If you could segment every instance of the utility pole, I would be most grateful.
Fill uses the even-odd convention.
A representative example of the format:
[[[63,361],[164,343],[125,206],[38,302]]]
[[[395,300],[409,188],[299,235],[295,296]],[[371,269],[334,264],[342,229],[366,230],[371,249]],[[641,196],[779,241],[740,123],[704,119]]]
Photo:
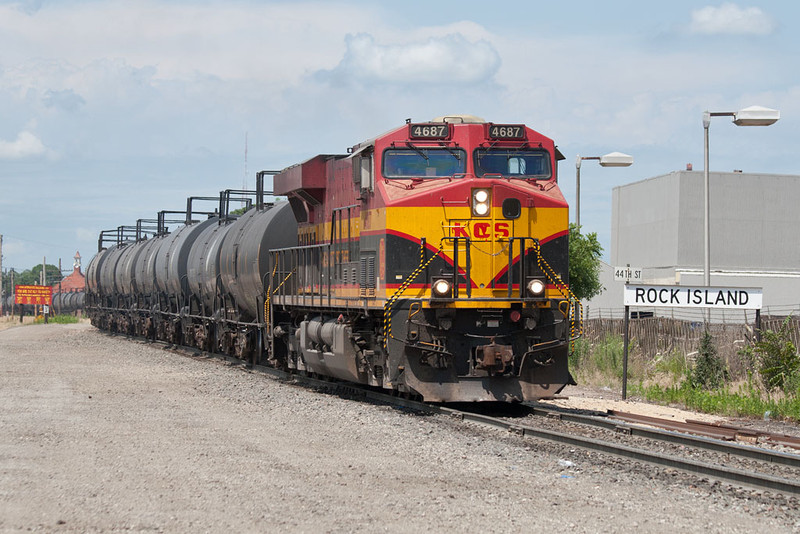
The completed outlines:
[[[0,316],[1,318],[4,312],[4,303],[3,281],[2,258],[2,252],[3,236],[4,235],[0,234]]]
[[[46,257],[43,257],[42,268],[40,279],[40,285],[44,287],[46,280]],[[43,312],[46,308],[43,304],[41,309],[43,313],[44,322],[47,323],[47,313]]]
[[[14,281],[15,283],[15,272],[13,268],[11,270],[11,282],[10,286],[15,296],[16,297],[16,291]],[[12,301],[11,317],[13,318],[15,310],[15,302],[16,298]]]
[[[59,286],[59,306],[57,311],[56,309],[56,313],[59,314],[61,313],[61,303],[63,299],[61,295],[62,287],[62,281],[61,283],[62,275],[61,277],[62,271],[61,272],[62,267],[61,258],[59,258],[59,273],[60,277],[58,282]]]
[[[3,303],[4,303],[3,281],[2,258],[2,252],[3,236],[4,235],[0,234],[0,316],[2,316],[4,309]]]

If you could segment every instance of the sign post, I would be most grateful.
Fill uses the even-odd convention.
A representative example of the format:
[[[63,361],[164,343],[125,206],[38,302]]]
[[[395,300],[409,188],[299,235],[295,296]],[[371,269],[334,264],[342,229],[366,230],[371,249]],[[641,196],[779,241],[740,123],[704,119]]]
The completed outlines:
[[[622,400],[626,400],[627,388],[627,370],[629,339],[629,310],[631,306],[654,307],[673,307],[707,309],[711,308],[728,309],[755,310],[756,314],[757,327],[760,326],[760,311],[762,307],[762,288],[720,287],[706,287],[643,285],[626,284],[624,288],[624,304],[625,308]]]
[[[627,397],[627,374],[628,362],[629,340],[629,305],[624,307],[625,314],[624,319],[624,327],[623,368],[622,398],[624,401]]]

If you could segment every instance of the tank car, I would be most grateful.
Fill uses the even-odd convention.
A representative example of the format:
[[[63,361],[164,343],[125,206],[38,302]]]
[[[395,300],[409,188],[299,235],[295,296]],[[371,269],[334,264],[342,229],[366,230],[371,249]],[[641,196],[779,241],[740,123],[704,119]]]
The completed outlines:
[[[52,305],[51,307],[54,313],[63,314],[73,313],[79,310],[82,310],[84,305],[85,293],[84,291],[72,291],[66,292],[54,293],[52,297]]]
[[[551,397],[573,381],[567,366],[568,342],[580,334],[578,305],[568,288],[568,206],[557,184],[557,162],[563,158],[551,139],[522,124],[494,124],[472,116],[451,116],[420,123],[410,122],[337,155],[323,154],[278,172],[258,173],[254,207],[233,218],[227,208],[231,194],[251,194],[244,191],[220,193],[219,209],[207,221],[193,221],[189,208],[185,224],[169,235],[160,225],[152,235],[127,238],[120,228],[110,247],[102,246],[87,270],[87,307],[97,326],[220,352],[255,362],[366,384],[434,402],[519,401]],[[265,174],[273,174],[273,193],[289,200],[272,204],[263,203]]]
[[[93,324],[107,330],[227,353],[254,361],[257,346],[264,346],[258,321],[263,320],[264,282],[267,276],[268,249],[296,245],[296,224],[288,203],[267,204],[262,201],[241,216],[213,213],[205,221],[193,220],[191,210],[187,211],[185,223],[170,234],[162,222],[150,233],[129,226],[101,233],[98,253],[87,267],[87,306]],[[220,195],[220,205],[229,204],[231,190]]]

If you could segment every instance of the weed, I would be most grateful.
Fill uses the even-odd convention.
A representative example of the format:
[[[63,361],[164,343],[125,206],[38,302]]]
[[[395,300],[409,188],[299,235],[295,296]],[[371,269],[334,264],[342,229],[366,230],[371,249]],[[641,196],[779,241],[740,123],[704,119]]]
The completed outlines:
[[[581,337],[570,344],[570,350],[568,360],[570,369],[577,370],[581,368],[583,363],[588,360],[591,350],[591,343],[585,338]]]
[[[790,325],[791,315],[784,320],[778,332],[768,329],[761,331],[761,340],[754,344],[752,351],[757,354],[759,362],[758,371],[764,385],[768,391],[779,389],[784,392],[797,391],[800,380],[800,357],[795,346],[790,337],[791,332]]]
[[[664,375],[673,380],[673,382],[679,382],[687,378],[690,374],[691,368],[686,357],[677,350],[673,350],[666,354],[659,355],[653,363],[653,370],[655,374]]]

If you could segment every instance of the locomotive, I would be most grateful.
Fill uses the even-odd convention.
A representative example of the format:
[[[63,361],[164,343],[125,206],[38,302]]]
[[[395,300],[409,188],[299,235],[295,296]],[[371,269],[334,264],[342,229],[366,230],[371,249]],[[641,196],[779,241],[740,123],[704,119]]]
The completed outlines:
[[[87,268],[86,310],[94,325],[102,329],[143,336],[234,356],[255,364],[262,364],[369,385],[432,402],[522,401],[552,397],[574,381],[567,367],[568,343],[581,334],[579,304],[568,287],[568,206],[557,184],[557,161],[564,159],[552,140],[523,124],[497,124],[470,115],[438,117],[429,122],[411,122],[349,148],[346,154],[322,154],[282,170],[256,173],[256,191],[221,191],[217,208],[200,221],[191,201],[209,197],[190,197],[180,226],[170,234],[166,227],[168,211],[156,219],[101,232],[97,252]],[[273,195],[287,200],[265,203],[264,178],[272,175]],[[232,215],[229,204],[248,199],[243,214]]]

